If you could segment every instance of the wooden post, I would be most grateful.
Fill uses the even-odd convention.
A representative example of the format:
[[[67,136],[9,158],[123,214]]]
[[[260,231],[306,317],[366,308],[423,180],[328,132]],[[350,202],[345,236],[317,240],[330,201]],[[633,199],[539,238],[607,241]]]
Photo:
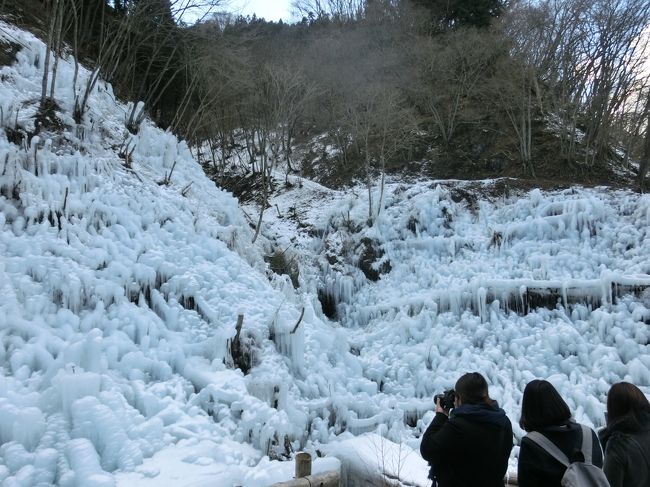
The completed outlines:
[[[510,486],[515,486],[519,485],[518,482],[518,478],[516,473],[512,473],[508,472],[505,477],[504,482],[505,480],[505,485]]]
[[[301,452],[296,454],[295,459],[295,478],[297,479],[305,477],[311,475],[311,467],[312,469],[311,460],[311,455],[305,452]]]

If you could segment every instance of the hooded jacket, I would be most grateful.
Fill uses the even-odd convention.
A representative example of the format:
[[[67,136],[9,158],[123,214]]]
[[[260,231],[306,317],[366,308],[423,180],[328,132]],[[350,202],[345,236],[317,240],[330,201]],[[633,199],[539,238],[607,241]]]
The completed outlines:
[[[471,405],[464,404],[452,410],[450,417],[438,412],[423,435],[420,447],[422,457],[430,463],[430,478],[436,480],[439,487],[503,487],[504,479],[513,442],[511,423],[502,409],[486,404]]]
[[[560,487],[562,478],[566,470],[565,466],[555,459],[538,445],[528,438],[524,437],[520,446],[518,462],[518,483],[520,487]],[[582,430],[578,423],[572,421],[564,425],[552,426],[537,430],[551,441],[572,461],[581,450],[582,440]],[[598,467],[602,467],[603,463],[602,451],[596,433],[592,431],[592,463]]]
[[[605,461],[603,469],[612,487],[650,487],[650,413],[646,413],[641,418],[640,423],[628,419],[601,431],[600,436],[605,452]]]

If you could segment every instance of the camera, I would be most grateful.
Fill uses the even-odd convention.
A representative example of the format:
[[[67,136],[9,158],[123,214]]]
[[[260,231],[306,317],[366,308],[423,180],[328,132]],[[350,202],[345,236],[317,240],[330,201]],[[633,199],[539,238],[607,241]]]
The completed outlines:
[[[450,409],[454,408],[456,395],[455,391],[453,389],[449,390],[443,392],[445,393],[434,395],[434,402],[438,403],[438,398],[440,401],[440,405],[445,411],[449,411]]]

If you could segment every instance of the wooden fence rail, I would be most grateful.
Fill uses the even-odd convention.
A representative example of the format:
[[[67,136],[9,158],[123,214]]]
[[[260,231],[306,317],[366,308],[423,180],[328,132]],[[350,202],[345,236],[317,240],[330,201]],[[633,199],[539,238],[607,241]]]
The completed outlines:
[[[321,473],[315,475],[311,475],[312,463],[311,454],[302,452],[295,455],[295,478],[287,482],[275,483],[271,487],[340,487],[340,473],[337,471],[329,471]]]
[[[338,471],[330,471],[319,474],[311,475],[301,478],[296,478],[290,481],[273,484],[271,487],[340,487],[340,475]]]
[[[289,481],[272,484],[270,487],[340,487],[341,477],[339,471],[331,471],[323,472],[315,475],[311,475],[312,463],[311,455],[304,452],[296,454],[295,461],[295,478]],[[508,473],[504,480],[505,486],[518,486],[518,482],[517,475]],[[397,484],[390,483],[389,485],[403,485],[398,482]]]

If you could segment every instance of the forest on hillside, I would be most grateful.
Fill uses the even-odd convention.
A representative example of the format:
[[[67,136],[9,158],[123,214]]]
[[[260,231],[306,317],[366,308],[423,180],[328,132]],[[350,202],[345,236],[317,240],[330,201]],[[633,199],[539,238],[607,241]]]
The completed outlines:
[[[234,169],[263,178],[279,165],[333,185],[375,179],[389,172],[409,170],[414,164],[428,175],[476,177],[507,175],[545,179],[571,178],[603,182],[623,171],[635,175],[642,189],[650,163],[650,70],[648,59],[650,4],[644,0],[298,0],[293,5],[303,20],[291,24],[229,14],[221,0],[0,0],[0,12],[40,33],[54,53],[72,54],[94,73],[84,85],[71,86],[76,98],[75,119],[79,122],[86,116],[88,95],[100,78],[112,83],[119,98],[139,101],[127,116],[126,126],[134,133],[145,114],[188,141],[218,180]],[[41,122],[51,121],[55,110],[56,56],[48,57],[42,87]],[[190,10],[205,13],[196,23],[183,22]],[[231,155],[246,150],[244,161]],[[304,150],[295,153],[296,144],[303,144]]]

